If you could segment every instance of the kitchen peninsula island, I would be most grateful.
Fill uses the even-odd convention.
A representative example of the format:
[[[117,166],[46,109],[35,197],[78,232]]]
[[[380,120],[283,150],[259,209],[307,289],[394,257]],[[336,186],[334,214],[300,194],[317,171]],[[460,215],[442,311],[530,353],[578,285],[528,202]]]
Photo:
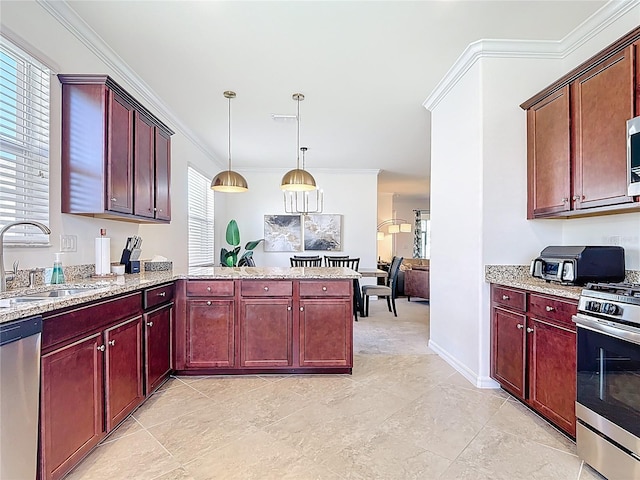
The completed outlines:
[[[238,268],[213,267],[190,270],[188,277],[179,281],[177,286],[174,355],[174,369],[179,374],[191,375],[214,374],[302,373],[351,373],[353,363],[352,352],[353,279],[360,277],[357,272],[344,268],[302,267],[285,268],[273,267],[242,267]]]

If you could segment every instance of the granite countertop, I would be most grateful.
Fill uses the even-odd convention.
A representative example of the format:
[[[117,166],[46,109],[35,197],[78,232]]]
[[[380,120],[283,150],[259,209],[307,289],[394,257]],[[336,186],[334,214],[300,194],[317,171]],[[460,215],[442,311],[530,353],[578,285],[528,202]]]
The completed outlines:
[[[27,317],[128,293],[181,279],[338,279],[354,279],[362,277],[356,271],[342,267],[295,267],[291,268],[275,267],[198,267],[182,273],[169,271],[144,272],[103,279],[86,278],[79,281],[56,285],[46,285],[31,289],[21,288],[0,293],[0,323]],[[88,290],[62,297],[44,298],[29,302],[14,304],[7,300],[13,297],[22,296],[32,293],[54,290],[55,289],[86,289]]]
[[[580,286],[568,286],[547,282],[543,280],[531,277],[528,266],[516,265],[485,265],[485,279],[487,282],[536,292],[565,298],[578,299],[583,288]]]

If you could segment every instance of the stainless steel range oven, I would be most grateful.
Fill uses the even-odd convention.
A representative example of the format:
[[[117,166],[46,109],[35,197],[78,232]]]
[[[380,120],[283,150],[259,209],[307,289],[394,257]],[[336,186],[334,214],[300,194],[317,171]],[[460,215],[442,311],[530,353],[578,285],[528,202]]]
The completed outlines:
[[[578,420],[576,434],[578,455],[589,464],[610,480],[623,480],[640,479],[640,284],[606,284],[588,284],[581,294],[577,314],[572,318],[577,326],[577,391],[576,414]]]

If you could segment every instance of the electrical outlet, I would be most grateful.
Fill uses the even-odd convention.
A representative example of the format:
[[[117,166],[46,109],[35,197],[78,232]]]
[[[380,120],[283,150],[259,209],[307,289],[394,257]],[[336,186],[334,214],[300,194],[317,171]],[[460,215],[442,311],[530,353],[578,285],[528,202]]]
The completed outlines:
[[[60,252],[77,252],[77,235],[60,235]]]

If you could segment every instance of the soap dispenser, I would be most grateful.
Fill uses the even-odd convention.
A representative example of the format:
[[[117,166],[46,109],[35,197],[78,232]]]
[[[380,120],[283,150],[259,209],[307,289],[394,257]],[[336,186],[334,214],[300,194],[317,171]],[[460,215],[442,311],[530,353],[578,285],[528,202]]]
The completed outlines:
[[[63,271],[61,258],[62,252],[59,252],[54,253],[55,257],[51,279],[51,284],[61,284],[65,282],[64,273]]]

